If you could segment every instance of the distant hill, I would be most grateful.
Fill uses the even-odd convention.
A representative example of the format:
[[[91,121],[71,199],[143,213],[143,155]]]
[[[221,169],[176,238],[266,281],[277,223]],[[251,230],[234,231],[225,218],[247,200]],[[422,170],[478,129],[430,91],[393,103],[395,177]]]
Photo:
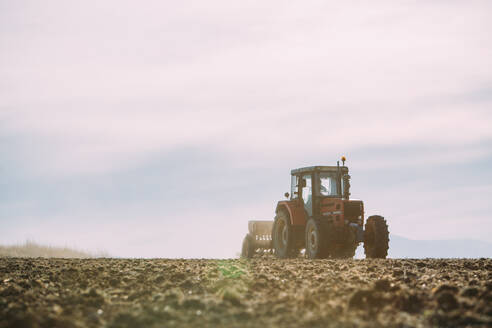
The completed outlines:
[[[492,243],[474,240],[414,240],[391,234],[390,237],[390,248],[388,253],[388,257],[393,258],[492,258]],[[356,254],[356,258],[365,258],[362,243],[357,250]]]
[[[492,257],[492,243],[474,240],[415,240],[409,239],[395,235],[390,235],[390,242],[389,257],[396,258],[479,258],[483,257],[488,258]]]
[[[65,247],[58,247],[46,246],[40,245],[34,242],[28,241],[23,244],[19,245],[5,246],[0,246],[0,257],[35,257],[58,258],[83,258],[104,257],[108,257],[108,255],[103,253],[95,255],[90,253],[69,248]]]

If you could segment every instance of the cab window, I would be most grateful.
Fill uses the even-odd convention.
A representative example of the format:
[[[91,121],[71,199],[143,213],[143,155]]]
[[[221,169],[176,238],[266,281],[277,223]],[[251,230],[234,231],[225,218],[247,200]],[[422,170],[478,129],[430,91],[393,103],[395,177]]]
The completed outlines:
[[[338,195],[336,176],[336,174],[332,173],[320,173],[320,194],[326,196],[334,196]]]
[[[299,177],[297,176],[291,176],[291,199],[297,199],[298,197],[298,189]]]
[[[302,197],[304,204],[304,206],[309,216],[312,216],[312,179],[310,174],[308,175],[303,175],[301,179],[305,182],[302,182]]]

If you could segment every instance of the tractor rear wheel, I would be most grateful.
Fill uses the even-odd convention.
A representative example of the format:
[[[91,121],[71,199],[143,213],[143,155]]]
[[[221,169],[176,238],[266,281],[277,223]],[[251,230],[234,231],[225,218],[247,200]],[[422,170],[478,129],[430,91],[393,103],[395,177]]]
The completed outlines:
[[[283,210],[279,210],[276,215],[273,227],[272,236],[273,245],[275,252],[276,258],[290,258],[294,257],[298,254],[298,250],[294,246],[294,237],[293,230],[291,226],[289,215]]]
[[[364,247],[366,258],[386,258],[389,246],[389,235],[388,226],[385,219],[381,216],[375,215],[369,217],[366,222],[365,226],[364,241]]]
[[[308,258],[314,259],[327,258],[326,239],[326,234],[320,221],[310,217],[306,225],[305,234],[305,244],[306,254]]]
[[[242,248],[241,257],[244,258],[252,258],[255,252],[254,241],[252,236],[248,233],[245,237],[243,241]]]

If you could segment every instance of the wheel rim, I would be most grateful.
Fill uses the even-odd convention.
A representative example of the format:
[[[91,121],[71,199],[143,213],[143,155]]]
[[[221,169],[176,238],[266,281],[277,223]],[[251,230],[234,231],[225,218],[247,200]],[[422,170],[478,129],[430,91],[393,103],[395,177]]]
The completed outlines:
[[[286,246],[288,241],[288,229],[286,225],[283,226],[282,235],[282,242],[284,246]]]
[[[276,231],[275,233],[278,247],[282,248],[282,249],[286,247],[287,246],[288,236],[288,228],[284,221],[283,220],[279,220],[276,225]]]
[[[311,226],[309,232],[308,237],[309,235],[309,242],[310,250],[314,252],[315,251],[317,250],[318,241],[318,237],[316,231],[313,226]]]

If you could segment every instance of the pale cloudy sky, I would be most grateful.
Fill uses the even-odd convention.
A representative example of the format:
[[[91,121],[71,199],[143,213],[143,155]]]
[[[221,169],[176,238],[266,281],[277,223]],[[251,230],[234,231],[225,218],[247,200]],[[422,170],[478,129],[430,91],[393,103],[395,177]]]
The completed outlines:
[[[107,251],[116,256],[177,257],[232,257],[238,252],[250,218],[273,218],[276,201],[289,189],[289,169],[302,166],[335,164],[340,155],[347,155],[352,174],[352,195],[365,201],[367,214],[382,214],[388,219],[392,233],[415,239],[471,238],[492,242],[492,1],[66,1],[0,1],[0,244],[9,244],[31,239],[44,243]]]

